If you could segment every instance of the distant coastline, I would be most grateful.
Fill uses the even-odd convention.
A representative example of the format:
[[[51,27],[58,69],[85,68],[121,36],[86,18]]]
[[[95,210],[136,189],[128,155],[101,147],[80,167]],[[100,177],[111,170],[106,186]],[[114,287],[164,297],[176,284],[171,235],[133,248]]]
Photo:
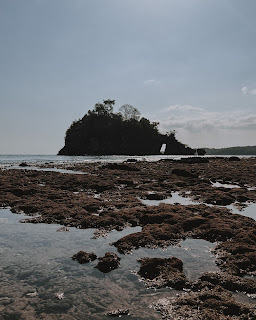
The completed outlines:
[[[256,155],[256,146],[235,146],[237,147],[219,148],[204,148],[206,152],[206,155]]]

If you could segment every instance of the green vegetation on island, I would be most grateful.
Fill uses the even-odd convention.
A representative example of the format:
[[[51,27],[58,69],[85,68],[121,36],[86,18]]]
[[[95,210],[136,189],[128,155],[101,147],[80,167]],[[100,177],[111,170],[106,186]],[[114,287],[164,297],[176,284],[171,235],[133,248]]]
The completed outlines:
[[[118,113],[113,113],[113,107],[116,100],[106,100],[101,103],[97,103],[92,111],[90,110],[85,114],[83,118],[73,122],[66,132],[65,141],[65,146],[59,151],[58,155],[149,155],[160,154],[161,145],[166,144],[164,154],[173,155],[193,155],[196,151],[176,140],[175,132],[164,134],[158,133],[158,122],[151,122],[144,117],[140,117],[140,113],[137,109],[130,105],[125,105],[120,108]]]
[[[249,155],[256,155],[256,146],[235,146],[237,147],[219,148],[221,149],[211,148],[205,148],[206,154],[207,155]]]

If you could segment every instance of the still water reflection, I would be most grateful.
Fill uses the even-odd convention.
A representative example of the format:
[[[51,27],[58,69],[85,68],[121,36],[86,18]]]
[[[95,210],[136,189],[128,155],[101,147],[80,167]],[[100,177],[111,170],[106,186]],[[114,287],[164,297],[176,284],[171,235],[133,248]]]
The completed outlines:
[[[108,244],[128,234],[141,231],[141,227],[128,228],[120,232],[116,231],[111,232],[108,238],[92,239],[95,229],[84,230],[71,228],[69,232],[55,232],[61,226],[53,224],[30,224],[18,223],[27,216],[12,213],[7,209],[0,209],[0,269],[1,275],[0,298],[0,320],[2,315],[4,319],[110,319],[104,315],[106,311],[121,308],[129,308],[131,314],[128,319],[160,319],[160,316],[148,307],[153,301],[166,296],[175,296],[178,291],[167,289],[158,290],[146,289],[144,285],[132,271],[139,271],[139,264],[136,260],[140,257],[169,257],[174,256],[181,259],[184,264],[184,271],[189,279],[194,279],[204,272],[217,270],[214,260],[214,256],[209,252],[214,245],[204,240],[188,239],[180,243],[180,247],[169,247],[164,251],[160,249],[150,249],[142,248],[129,255],[122,255],[117,252],[115,247]],[[81,250],[93,252],[102,257],[108,250],[117,253],[121,258],[121,267],[105,275],[95,268],[97,261],[82,265],[71,259],[72,255]],[[56,295],[64,293],[64,299],[58,299]]]

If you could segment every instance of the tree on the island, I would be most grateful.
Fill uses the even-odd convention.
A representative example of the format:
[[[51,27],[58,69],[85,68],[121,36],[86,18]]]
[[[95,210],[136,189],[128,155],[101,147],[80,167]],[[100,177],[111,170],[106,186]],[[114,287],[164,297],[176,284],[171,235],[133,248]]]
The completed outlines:
[[[103,103],[96,103],[93,111],[92,111],[94,114],[101,115],[105,116],[110,115],[113,113],[113,107],[115,103],[115,100],[113,100],[107,99],[109,100],[104,100]]]
[[[166,132],[166,134],[167,136],[175,138],[176,136],[176,132],[177,134],[176,130],[172,130],[168,132]]]
[[[119,108],[119,112],[120,112],[124,120],[129,120],[133,119],[138,121],[140,118],[140,113],[137,108],[133,107],[132,105],[126,104]]]

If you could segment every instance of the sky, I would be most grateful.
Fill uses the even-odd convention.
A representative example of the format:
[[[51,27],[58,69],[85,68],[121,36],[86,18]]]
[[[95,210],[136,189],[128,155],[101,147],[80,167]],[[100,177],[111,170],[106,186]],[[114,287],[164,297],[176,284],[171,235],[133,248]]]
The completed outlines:
[[[223,147],[256,145],[256,0],[50,0],[0,0],[0,154],[56,154],[64,145],[65,132],[72,122],[84,116],[97,102],[101,102],[105,99],[116,99],[115,112],[124,104],[129,104],[137,108],[143,116],[153,121],[159,121],[159,130],[163,133],[175,130],[178,140],[192,147]]]

